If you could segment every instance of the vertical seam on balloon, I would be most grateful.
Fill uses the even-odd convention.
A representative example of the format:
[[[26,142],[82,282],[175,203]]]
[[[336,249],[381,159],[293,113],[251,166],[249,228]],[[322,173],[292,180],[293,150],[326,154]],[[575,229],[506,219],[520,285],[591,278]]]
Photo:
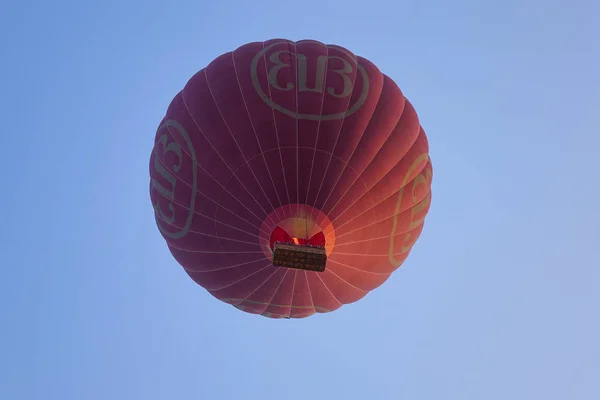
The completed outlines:
[[[297,69],[298,65],[297,58],[297,48],[295,43],[293,43],[294,49],[293,53],[295,56],[294,58],[296,62],[293,62],[293,66],[292,71],[295,90],[294,89],[295,97],[295,106],[296,114],[295,119],[296,135],[296,143],[295,147],[296,159],[296,199],[295,203],[298,204],[300,203],[299,187],[299,148],[298,150],[299,142],[299,121],[298,116],[299,106],[298,102],[299,100],[298,73]],[[291,55],[292,53],[292,43],[288,41],[288,47]],[[292,58],[290,55],[290,62]]]
[[[385,174],[361,196],[361,198],[367,195],[375,186],[389,175],[403,160],[402,158]],[[378,205],[397,193],[395,190],[392,194],[381,201],[373,205],[362,213],[347,221],[343,224],[338,227],[338,228],[355,219],[367,212],[373,209]],[[357,203],[360,199],[354,202],[340,213],[337,217],[332,220],[332,223],[340,217],[349,209]],[[404,184],[397,190],[401,189],[412,182],[416,177],[416,176],[405,184]],[[427,167],[427,162],[420,171],[416,171],[419,173]],[[416,140],[409,150],[410,151],[415,146]]]
[[[271,306],[274,306],[273,302],[272,304],[274,298],[276,297],[277,293],[281,290],[281,286],[287,275],[290,271],[291,270],[287,269],[284,274],[281,281],[278,286],[270,300],[267,306],[261,315],[264,315]]]
[[[241,279],[234,282],[231,282],[225,286],[221,287],[217,289],[206,289],[208,292],[213,293],[230,287],[242,282],[251,277],[270,267],[270,265],[267,265]]]
[[[333,271],[330,267],[327,271],[336,277],[349,286],[364,293],[368,293],[370,291],[366,291],[359,288],[353,285],[344,279],[342,278],[334,272]]]
[[[391,216],[385,218],[376,222],[352,231],[340,236],[341,237],[347,236],[353,233],[372,226],[379,224],[383,222],[386,222],[391,219],[393,224],[393,219],[398,216],[391,215]],[[357,256],[355,255],[372,256],[381,256],[386,254],[368,254],[348,253],[339,251],[335,254]],[[416,229],[420,227],[423,222],[422,222],[417,225],[409,229],[398,232],[394,232],[394,235],[404,234],[409,233]],[[345,246],[351,243],[343,243],[339,246]],[[381,237],[374,239],[368,239],[373,240],[382,239]],[[410,211],[410,209],[403,211],[405,212]],[[385,238],[389,239],[389,234]],[[422,200],[426,202],[426,199]]]
[[[245,108],[254,134],[263,160],[269,177],[273,186],[273,189],[277,197],[279,204],[283,206],[280,196],[273,178],[268,165],[267,164],[263,149],[257,134],[256,129],[252,120],[244,94],[240,82],[236,64],[235,61],[235,52],[231,52],[232,56],[234,70],[240,93]],[[248,164],[249,168],[251,166]]]
[[[207,72],[208,71],[208,67],[204,69],[204,76],[208,87],[208,91],[219,114],[231,137],[243,158],[244,162],[244,165],[248,164],[247,160],[246,156],[243,151],[236,139],[229,125],[226,121],[212,90],[211,87]],[[262,192],[265,197],[271,208],[274,208],[256,175],[250,166],[248,165],[248,168],[251,172],[258,186]],[[259,202],[255,199],[256,203],[262,211],[266,214],[268,218],[272,219],[267,211],[263,208]],[[235,177],[235,173],[232,169],[232,172]],[[238,181],[242,182],[238,177]]]
[[[370,207],[356,216],[350,219],[343,224],[339,225],[338,228],[340,228],[368,212],[372,210],[385,201],[391,197],[397,194],[397,190],[391,194],[380,201],[371,205]],[[383,178],[374,185],[369,188],[361,195],[359,199],[355,201],[341,212],[339,213],[337,217],[332,220],[332,223],[343,215],[362,198],[368,195],[375,186],[384,178],[389,174],[385,174]],[[398,165],[397,163],[392,169]],[[411,180],[409,183],[413,181]]]
[[[272,302],[280,288],[287,274],[288,270],[285,271],[284,270],[280,281],[275,290],[268,301],[266,302],[266,306],[261,315],[264,315],[267,309],[271,306]],[[281,268],[277,268],[278,271],[281,271]]]
[[[246,207],[244,203],[240,201],[231,193],[221,185],[221,183],[205,170],[201,165],[196,162],[196,166],[195,167],[199,168],[203,171],[212,179],[220,185],[223,189],[226,192],[234,199],[243,206],[259,220],[261,219],[250,210]],[[206,198],[222,208],[227,211],[231,213],[242,220],[242,221],[246,222],[259,230],[261,230],[260,226],[255,225],[249,221],[246,220],[227,208],[222,206],[219,202],[209,197],[196,189],[196,193]],[[206,216],[197,212],[194,210],[196,214],[204,216],[214,221],[218,221],[214,216],[212,217]],[[177,177],[178,180],[187,186],[191,188],[189,184],[178,176]],[[164,165],[160,159],[158,161],[166,168],[173,172],[169,168]],[[187,208],[176,202],[174,203],[182,207]],[[173,137],[176,141],[178,140]]]
[[[169,199],[169,201],[189,211],[193,211],[194,214],[210,220],[210,221],[220,223],[231,228],[250,235],[254,235],[254,234],[238,228],[231,225],[226,224],[214,218],[199,212],[196,210],[191,210],[185,206],[174,200]],[[262,228],[245,219],[241,217],[218,202],[201,192],[196,191],[196,193],[204,197],[219,207],[235,216],[249,225],[254,227],[268,235]],[[174,174],[177,180],[188,187],[193,189],[192,186],[183,180],[178,176]],[[163,167],[171,172],[174,172],[166,167],[163,162],[159,159],[158,161]],[[178,227],[164,220],[158,216],[159,219],[169,225],[174,227]],[[164,195],[159,192],[156,192],[158,196],[165,198]],[[190,230],[190,232],[197,233],[202,233],[196,231]]]
[[[391,194],[359,214],[350,219],[337,227],[340,228],[372,211],[378,206],[386,201],[392,197],[397,196],[400,189],[398,189]],[[367,228],[376,224],[377,223],[370,223],[372,224],[367,224],[338,236],[336,236],[338,239],[360,230]],[[393,214],[385,218],[378,221],[377,224],[393,217]],[[425,199],[430,191],[430,189],[426,194],[424,198]],[[410,208],[402,211],[403,212],[408,211]],[[411,207],[415,206],[421,202],[420,200],[419,203],[415,204]],[[362,196],[368,195],[368,191],[367,193]],[[414,181],[414,179],[409,182],[409,183]],[[346,242],[342,244],[347,244]],[[338,215],[341,216],[342,214]]]
[[[351,231],[345,233],[341,235],[336,235],[336,238],[338,241],[345,236],[349,235],[353,233],[372,226],[376,225],[380,223],[396,217],[400,214],[408,211],[422,202],[426,200],[431,193],[431,188],[422,200],[410,207],[404,210],[395,215],[393,214],[386,217],[382,219],[368,224],[369,225],[364,225]],[[391,195],[387,197],[384,201],[388,199],[395,196],[399,196],[399,192],[403,189],[398,189],[400,190],[396,191]],[[365,214],[368,210],[359,215],[359,216]],[[411,230],[403,232],[398,233],[405,233]],[[340,243],[344,245],[348,243]],[[383,202],[377,204],[381,204]]]
[[[419,138],[419,134],[417,134],[414,141],[411,146],[403,156],[399,158],[399,161],[373,185],[370,187],[367,186],[362,178],[369,165],[362,171],[358,175],[357,179],[352,183],[344,193],[333,206],[330,211],[334,211],[337,206],[340,202],[343,197],[349,192],[360,179],[367,188],[364,194],[359,197],[359,200],[357,200],[344,210],[340,215],[347,210],[357,202],[364,196],[379,182],[386,177],[389,172],[399,163],[401,162],[403,157],[410,151]],[[394,126],[390,132],[384,143],[376,153],[371,161],[372,162],[383,149],[385,147],[385,143],[389,140],[402,118],[402,116],[407,107],[404,107],[403,111],[398,121]],[[354,151],[349,160],[348,164],[350,164],[351,157],[354,155]],[[420,123],[419,128],[420,130]]]
[[[288,206],[290,203],[290,198],[289,191],[287,185],[287,181],[285,178],[285,168],[282,156],[281,147],[279,140],[279,135],[276,122],[275,111],[272,107],[271,110],[272,116],[273,122],[275,129],[275,134],[277,143],[277,147],[279,152],[281,165],[284,178],[283,180],[285,187],[287,196]],[[272,96],[271,85],[267,83],[267,87],[270,99],[272,100]],[[264,62],[265,70],[268,71],[267,64],[266,53],[262,57]],[[265,42],[262,42],[263,50],[265,46]],[[290,207],[290,216],[292,213]]]
[[[335,260],[332,259],[331,262],[334,263],[338,264],[344,267],[358,271],[362,273],[374,275],[379,276],[385,276],[389,277],[391,275],[391,271],[390,273],[382,273],[371,271],[365,270],[355,267],[349,265],[345,263]],[[382,238],[387,240],[387,237]],[[345,254],[343,253],[335,253],[338,254]]]
[[[323,203],[323,207],[324,211],[328,209],[326,206],[333,193],[337,187],[340,181],[344,175],[346,171],[342,170],[338,177],[336,181],[333,185],[327,197]],[[381,103],[385,82],[385,75],[384,77],[382,87],[378,97],[377,102],[373,111],[370,115],[366,125],[365,133],[369,126],[372,122],[374,114],[377,110],[377,106]],[[363,136],[362,135],[354,147],[350,156],[346,162],[346,165],[349,166],[352,159],[361,141]],[[357,178],[353,184],[360,179],[363,171],[359,173],[357,172]],[[328,210],[332,212],[335,206]],[[357,67],[359,61],[357,56],[357,62],[356,60]],[[390,129],[390,135],[394,131]],[[344,197],[341,195],[340,200]],[[383,75],[380,70],[379,73]],[[401,115],[399,119],[400,121]],[[358,70],[357,73],[358,76]]]
[[[323,177],[315,198],[315,206],[318,199],[327,175],[332,158],[335,153],[340,136],[343,129],[346,117],[343,117],[335,140],[334,145],[331,151],[331,155],[328,162],[324,172]],[[356,80],[359,74],[358,63],[358,59],[354,53],[349,51],[355,58],[356,65],[354,78],[352,82],[352,93],[348,97],[348,101],[345,112],[347,112],[350,107],[352,96],[354,93]],[[328,214],[324,208],[322,211],[326,214]],[[324,206],[327,200],[327,198],[323,203]],[[312,211],[311,213],[311,219],[313,218]],[[332,44],[327,44],[328,48]],[[326,74],[328,75],[328,70],[326,70]],[[326,88],[323,90],[326,91]]]
[[[216,204],[225,210],[231,213],[247,223],[252,226],[260,230],[260,227],[246,220],[227,208],[219,204],[219,202],[211,198],[198,190],[195,192],[206,198],[210,201]],[[199,168],[218,184],[231,196],[235,199],[241,204],[245,207],[245,204],[237,199],[236,197],[223,187],[219,181],[217,180],[196,161],[195,168]],[[182,183],[191,188],[193,187],[182,179],[178,174],[174,174],[177,180]],[[210,219],[214,221],[218,221],[216,218],[207,216],[198,212],[194,209],[194,213],[205,217]],[[167,126],[166,128],[171,136],[177,143],[181,145],[177,139],[169,129]],[[159,163],[168,170],[173,173],[173,171],[164,164],[162,160],[158,159]],[[190,156],[183,146],[182,147],[182,151],[188,156]],[[174,201],[171,201],[184,208],[189,210],[188,208]],[[260,218],[253,213],[248,209],[256,218],[260,220]]]
[[[319,274],[315,274],[316,277],[321,281],[323,285],[327,290],[330,294],[333,299],[342,306],[345,303],[343,303],[336,297],[328,286]],[[325,271],[327,271],[326,269]]]
[[[250,236],[254,236],[255,233],[248,232],[242,229],[224,223],[204,215],[194,210],[193,209],[194,214],[202,217],[207,219],[212,222],[216,222]],[[223,239],[229,239],[227,238],[214,235],[205,234],[205,233],[189,229],[189,232],[196,234],[213,237]],[[181,228],[167,221],[165,221],[162,217],[158,216],[156,217],[167,225],[177,228]],[[175,204],[185,209],[187,208],[176,202],[172,202]],[[165,198],[163,194],[157,193],[164,198]],[[246,243],[251,243],[249,242],[243,242]]]
[[[375,114],[380,103],[381,102],[385,83],[385,79],[384,79],[381,91],[378,98],[374,109],[370,116],[363,134],[369,129],[369,125],[372,123],[374,114]],[[333,185],[328,195],[323,204],[323,208],[326,209],[325,207],[331,196],[337,187],[342,177],[344,176],[345,170],[342,170],[336,181]],[[351,154],[346,162],[346,165],[350,165],[350,163],[363,137],[361,134],[361,137],[356,144],[353,149]],[[357,181],[363,173],[357,171]],[[329,209],[330,213],[334,208],[333,206]],[[341,195],[340,199],[344,197]],[[390,133],[394,130],[391,130],[390,132]]]
[[[186,106],[185,101],[183,94],[185,89],[185,87],[177,94],[181,97],[182,103],[183,103],[187,113],[194,122],[194,123],[202,135],[202,131],[192,116],[190,111],[188,107]],[[200,165],[198,160],[196,159],[196,167],[201,169],[215,182],[220,183]],[[214,226],[216,231],[216,220],[217,222],[216,216],[217,208],[215,208],[215,214],[212,218],[215,222]],[[202,193],[197,189],[196,192],[207,198],[212,201],[212,199]],[[179,143],[175,137],[170,130],[168,130],[171,135],[175,140],[175,141]],[[191,157],[185,149],[183,150],[186,154]],[[213,147],[213,152],[217,153],[215,149]],[[233,198],[237,200],[237,198],[230,194]],[[167,116],[169,111],[167,110]],[[223,187],[224,191],[226,189]],[[249,209],[248,211],[252,213]],[[261,218],[256,217],[259,219]]]
[[[400,118],[396,124],[396,125],[390,134],[387,138],[383,145],[377,152],[371,161],[372,162],[374,162],[377,157],[382,150],[389,139],[394,132],[394,130],[398,125],[402,119],[402,116],[406,110],[407,109],[406,104],[408,100],[402,93],[402,97],[404,98],[404,107],[400,116]],[[421,133],[421,124],[419,120],[419,118],[415,110],[415,116],[416,116],[419,129],[419,131],[415,137],[415,141],[411,144],[410,149],[401,157],[403,158],[415,145]],[[371,236],[371,240],[365,252],[367,254],[369,253],[373,244],[373,235],[375,235],[375,231]],[[366,170],[367,170],[368,166],[361,172],[360,177],[361,179]],[[366,190],[368,192],[372,189],[370,188]],[[364,181],[363,179],[363,183],[364,185]],[[426,136],[425,139],[427,139]],[[337,207],[337,202],[336,205]],[[398,268],[400,267],[399,265]]]
[[[341,227],[360,217],[368,212],[372,210],[379,205],[391,198],[391,197],[398,196],[400,191],[401,191],[409,184],[415,180],[413,179],[399,189],[395,191],[384,199],[376,204],[372,207],[366,210],[360,214],[349,220],[339,226]],[[395,216],[393,214],[375,223],[369,224],[353,230],[336,237],[340,238],[357,231],[373,225],[384,221]],[[416,206],[426,199],[431,193],[431,186],[430,184],[427,192],[426,192],[424,197],[418,203],[414,204],[408,208],[401,211],[397,210],[394,212],[402,213],[407,211]],[[431,165],[429,161],[422,170],[417,171],[419,174],[424,171],[427,165]]]
[[[394,246],[394,237],[396,233],[398,214],[399,216],[399,210],[404,193],[404,188],[409,184],[406,183],[399,189],[398,194],[398,198],[393,217],[394,218],[392,228],[390,235],[390,245],[388,254],[390,263],[395,264],[393,263],[398,261],[394,257],[394,252],[393,254]],[[426,167],[430,162],[429,154],[423,154],[417,158],[413,164],[423,156],[427,156],[427,161],[425,164]],[[429,193],[422,201],[423,201],[429,197],[431,202],[431,187]],[[419,172],[420,174],[425,168],[424,166]],[[409,176],[410,168],[407,172],[406,176]],[[424,225],[424,219],[422,223]],[[414,207],[415,205],[411,206]]]
[[[277,269],[275,267],[274,270],[272,274],[271,274],[259,285],[247,296],[243,299],[241,299],[235,304],[239,304],[238,305],[242,303],[248,299],[255,293],[269,280],[277,273]]]
[[[208,270],[197,271],[188,269],[184,265],[183,269],[189,272],[202,273],[214,272],[223,270],[230,269],[246,265],[258,262],[264,260],[264,257],[257,259],[237,264],[228,266],[226,267]],[[254,254],[259,254],[262,252],[257,252]]]
[[[364,239],[348,242],[344,242],[339,246],[344,246],[363,243],[367,242],[371,240],[378,240],[389,239],[389,235],[385,235],[381,236],[372,238],[373,239]],[[351,233],[351,232],[349,232],[341,236],[346,236]],[[386,218],[386,219],[393,218],[393,216],[391,216]],[[397,192],[395,192],[394,195],[397,195]],[[386,220],[381,220],[383,221],[378,221],[381,222]],[[357,230],[353,231],[352,232],[357,232],[355,231]],[[337,253],[335,254],[339,254],[341,253]]]
[[[313,298],[312,295],[312,293],[310,285],[308,278],[308,272],[303,270],[305,278],[308,291],[311,302],[313,313],[317,312],[316,311]]]
[[[299,117],[298,119],[299,111],[299,79],[298,75],[297,44],[293,42],[294,50],[295,62],[293,63],[294,67],[292,69],[294,75],[295,93],[295,114],[296,136],[296,143],[295,147],[296,159],[296,204],[301,204],[300,199],[300,187],[299,182],[300,178],[299,147]],[[306,217],[306,204],[304,204],[305,234],[305,238],[308,242],[308,221]],[[294,278],[294,291],[295,289],[295,284],[297,276],[297,271]],[[288,46],[290,49],[291,54],[291,50],[292,42],[288,42]],[[296,213],[298,213],[298,207],[296,207]],[[293,295],[292,297],[292,305],[293,303]]]
[[[311,184],[313,171],[314,169],[314,162],[316,157],[317,149],[316,150],[320,132],[321,118],[317,122],[317,129],[316,136],[313,149],[313,157],[312,159],[307,188],[305,199],[305,206],[308,202],[309,195]],[[326,73],[324,81],[324,87],[322,93],[321,100],[320,115],[324,114],[323,113],[323,109],[327,84],[328,74]],[[327,72],[328,68],[329,56],[329,47],[322,43],[320,44],[325,46],[326,52],[325,71]],[[307,217],[305,211],[305,219]],[[312,211],[311,213],[311,220],[312,218]],[[316,198],[315,201],[316,204]]]
[[[343,239],[345,237],[366,228],[368,228],[397,217],[401,214],[410,211],[415,207],[426,201],[430,201],[429,197],[431,196],[431,190],[429,190],[423,199],[418,202],[410,207],[395,214],[390,215],[386,217],[375,222],[369,223],[368,225],[364,225],[351,231],[345,233],[336,237],[337,240],[343,242],[339,245],[348,245],[354,242],[344,242]],[[413,228],[400,232],[395,232],[395,234],[400,234],[407,233],[413,230],[415,228]],[[399,196],[400,191],[396,191],[393,195],[388,197],[388,200],[390,197]],[[368,240],[382,239],[381,238],[372,238]],[[385,236],[389,238],[389,235]]]
[[[399,191],[403,188],[397,190],[387,197],[370,208],[366,210],[360,214],[347,221],[343,224],[337,228],[340,228],[360,217],[372,210],[392,197],[398,196]],[[371,226],[375,225],[382,222],[394,217],[394,214],[393,214],[375,222],[364,225],[351,231],[345,233],[341,235],[336,235],[336,238],[342,238],[350,234]],[[417,205],[427,197],[432,190],[429,190],[423,199],[414,205],[407,209],[401,211],[400,213],[410,210],[413,207]],[[346,242],[341,244],[347,244]]]
[[[216,150],[212,144],[208,139],[201,129],[193,116],[190,111],[186,103],[185,98],[182,90],[182,98],[184,106],[187,112],[190,117],[194,122],[197,127],[199,132],[203,135],[213,150],[221,159],[230,171],[233,175],[233,172],[229,165]],[[223,190],[229,194],[240,203],[244,205],[245,208],[259,220],[263,219],[257,215],[244,204],[238,198],[228,191],[225,187],[221,185],[219,181],[215,179],[211,176],[213,180],[223,187]],[[246,191],[260,207],[257,201],[248,190],[240,180],[234,174],[234,176]],[[200,168],[204,170],[198,163],[197,164]]]
[[[289,309],[287,312],[287,316],[290,317],[291,317],[291,311],[292,307],[294,304],[295,291],[295,287],[298,271],[296,270],[293,271],[294,275],[293,284],[292,283],[291,297],[290,302]]]
[[[222,240],[238,243],[253,245],[257,245],[256,244],[255,242],[250,242],[223,237],[215,235],[206,234],[201,232],[189,231],[191,232],[201,236],[213,238],[218,239],[224,239]],[[190,252],[199,252],[195,250],[189,250],[177,247],[175,245],[172,247],[182,250]],[[172,226],[176,227],[177,226],[171,225]]]
[[[221,221],[197,211],[196,209],[192,210],[176,201],[177,200],[167,199],[172,203],[186,210],[191,211],[196,215],[198,215],[211,221],[228,227],[251,236],[255,235],[255,234],[225,223]],[[204,197],[224,210],[234,215],[238,218],[268,235],[268,233],[260,227],[241,217],[226,207],[225,207],[217,201],[211,198],[203,193],[196,190],[196,194]],[[157,161],[167,170],[172,173],[177,181],[192,189],[194,188],[188,183],[182,179],[164,164],[162,160],[158,159]],[[180,228],[179,227],[170,223],[157,215],[157,218],[166,224],[176,228]],[[221,237],[207,234],[189,229],[190,232],[206,236]],[[156,195],[166,199],[166,197],[160,192],[156,191]],[[238,201],[238,203],[243,204],[242,202]],[[209,177],[210,174],[206,173]],[[231,197],[235,199],[235,196]],[[178,141],[174,138],[175,141]]]

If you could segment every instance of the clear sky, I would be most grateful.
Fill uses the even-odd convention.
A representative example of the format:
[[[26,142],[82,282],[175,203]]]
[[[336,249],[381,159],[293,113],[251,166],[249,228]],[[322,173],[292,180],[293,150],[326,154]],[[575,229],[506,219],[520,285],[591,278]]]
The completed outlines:
[[[600,105],[600,3],[592,0],[420,1],[187,1],[128,0],[80,1],[3,0],[0,4],[0,76],[2,249],[0,296],[0,399],[13,400],[329,399],[410,400],[591,400],[600,398],[600,212],[599,151]],[[423,234],[407,262],[382,286],[360,301],[332,313],[301,320],[272,320],[239,311],[213,298],[190,279],[172,258],[155,225],[149,197],[148,161],[156,128],[170,101],[190,76],[220,54],[248,42],[273,38],[312,39],[343,45],[374,62],[397,82],[415,107],[428,134],[434,168],[433,201]]]

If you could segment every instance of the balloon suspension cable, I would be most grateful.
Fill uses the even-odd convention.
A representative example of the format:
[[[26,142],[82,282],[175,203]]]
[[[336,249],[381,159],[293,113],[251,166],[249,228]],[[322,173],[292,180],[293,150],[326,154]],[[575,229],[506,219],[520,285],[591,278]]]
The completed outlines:
[[[307,214],[306,203],[304,205],[304,217],[305,221],[306,237],[305,239],[306,241],[307,244],[309,239],[308,224],[308,218]]]

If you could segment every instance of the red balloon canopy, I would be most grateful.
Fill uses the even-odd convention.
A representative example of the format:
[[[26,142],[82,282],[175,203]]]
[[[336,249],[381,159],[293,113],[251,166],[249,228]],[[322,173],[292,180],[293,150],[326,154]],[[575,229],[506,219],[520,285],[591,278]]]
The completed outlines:
[[[342,47],[309,40],[295,42],[277,39],[249,44],[222,55],[194,75],[172,101],[156,133],[155,144],[150,161],[150,194],[158,227],[174,257],[192,279],[218,299],[244,311],[274,318],[299,318],[329,312],[360,299],[384,282],[404,262],[422,230],[431,202],[432,165],[428,153],[428,141],[414,109],[393,80],[381,72],[374,64]],[[277,241],[324,247],[327,255],[325,272],[317,272],[273,266],[273,246]]]

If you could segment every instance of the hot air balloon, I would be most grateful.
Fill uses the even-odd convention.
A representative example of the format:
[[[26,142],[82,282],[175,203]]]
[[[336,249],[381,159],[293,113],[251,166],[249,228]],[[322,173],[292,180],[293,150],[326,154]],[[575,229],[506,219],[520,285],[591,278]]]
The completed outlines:
[[[432,169],[427,138],[414,109],[394,81],[369,61],[340,46],[309,40],[297,41],[276,39],[263,42],[248,43],[215,59],[194,75],[173,99],[157,131],[150,161],[150,194],[157,226],[175,260],[183,267],[188,276],[218,299],[243,311],[272,318],[300,318],[336,310],[343,305],[357,301],[382,284],[403,264],[421,233],[431,200]]]

